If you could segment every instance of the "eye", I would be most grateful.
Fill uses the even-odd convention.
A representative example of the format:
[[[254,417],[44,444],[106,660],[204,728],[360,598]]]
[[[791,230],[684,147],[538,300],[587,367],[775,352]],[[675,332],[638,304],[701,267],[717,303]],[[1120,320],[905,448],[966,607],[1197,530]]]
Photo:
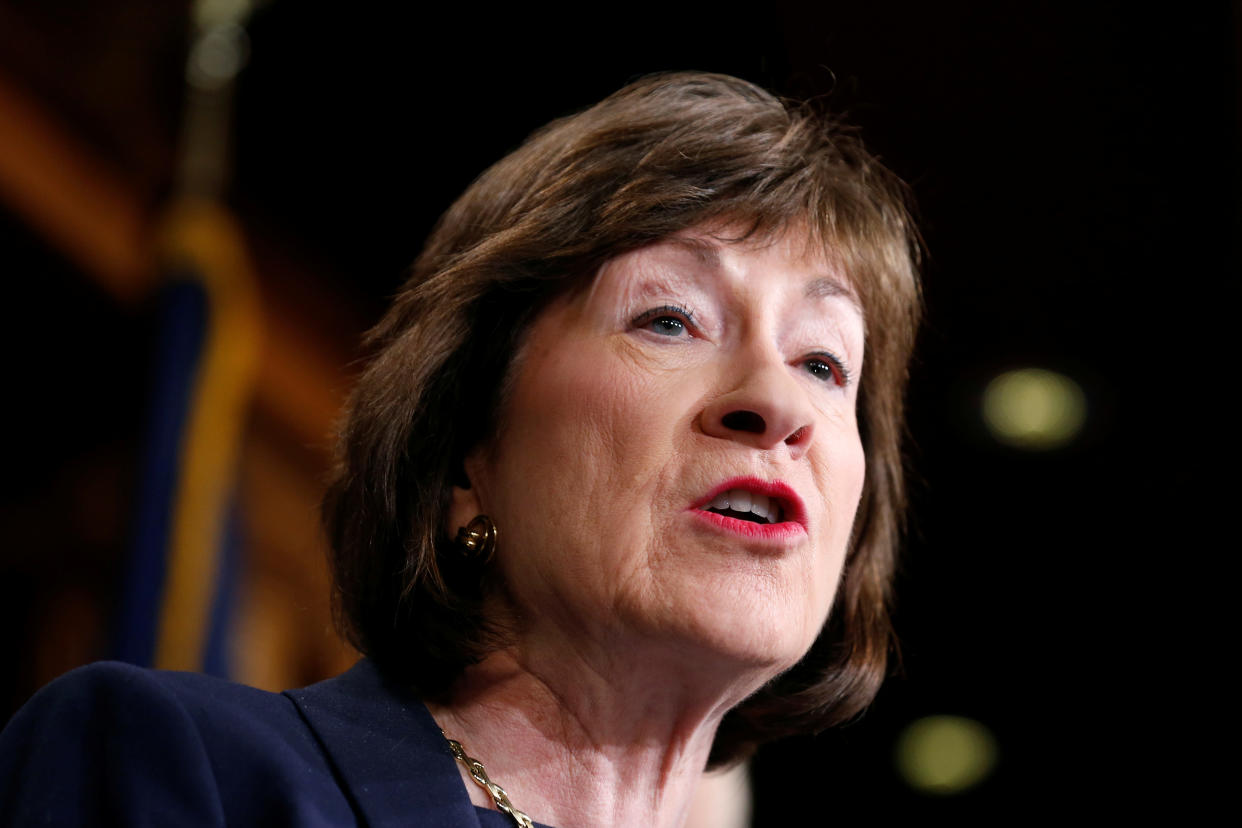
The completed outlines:
[[[685,324],[680,320],[674,317],[666,316],[662,316],[654,319],[647,323],[647,327],[653,332],[672,337],[680,336],[685,330]]]
[[[636,328],[644,329],[661,336],[671,338],[681,338],[690,332],[692,324],[692,317],[690,312],[682,308],[670,305],[652,309],[645,312],[635,319],[632,324]]]
[[[842,361],[833,354],[823,352],[808,356],[803,365],[810,374],[821,381],[826,383],[830,382],[840,387],[845,387],[849,385],[852,379],[848,370]]]

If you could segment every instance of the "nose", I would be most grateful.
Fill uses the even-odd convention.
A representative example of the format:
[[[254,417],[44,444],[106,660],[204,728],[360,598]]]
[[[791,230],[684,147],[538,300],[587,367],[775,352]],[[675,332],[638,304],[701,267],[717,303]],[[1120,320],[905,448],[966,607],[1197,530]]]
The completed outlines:
[[[789,373],[790,367],[781,362],[767,361],[752,368],[730,389],[710,402],[699,417],[702,431],[709,436],[730,440],[762,450],[771,450],[787,446],[792,459],[800,459],[812,443],[814,427],[813,409],[807,399],[805,389],[800,388]]]

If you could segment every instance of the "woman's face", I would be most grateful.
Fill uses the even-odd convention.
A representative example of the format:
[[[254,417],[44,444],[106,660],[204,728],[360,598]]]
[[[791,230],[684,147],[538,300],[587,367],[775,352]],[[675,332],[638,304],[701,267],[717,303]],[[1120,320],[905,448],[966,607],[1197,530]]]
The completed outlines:
[[[594,657],[625,644],[669,648],[681,658],[707,655],[776,672],[795,664],[815,639],[831,607],[864,481],[864,457],[855,414],[864,347],[864,322],[847,282],[795,232],[768,242],[726,242],[698,230],[617,257],[602,268],[591,289],[557,300],[537,318],[515,366],[498,437],[466,459],[472,488],[455,490],[451,532],[480,512],[492,516],[500,531],[498,558],[521,635]]]

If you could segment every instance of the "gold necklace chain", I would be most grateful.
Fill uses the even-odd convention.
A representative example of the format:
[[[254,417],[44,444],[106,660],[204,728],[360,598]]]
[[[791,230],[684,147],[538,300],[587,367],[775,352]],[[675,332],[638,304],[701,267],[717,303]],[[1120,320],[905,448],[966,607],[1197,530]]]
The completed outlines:
[[[481,762],[468,756],[461,744],[445,735],[446,740],[455,758],[465,766],[474,781],[486,790],[498,809],[512,817],[520,828],[534,828],[533,822],[528,815],[514,807],[504,789],[498,784],[490,780],[484,767]]]

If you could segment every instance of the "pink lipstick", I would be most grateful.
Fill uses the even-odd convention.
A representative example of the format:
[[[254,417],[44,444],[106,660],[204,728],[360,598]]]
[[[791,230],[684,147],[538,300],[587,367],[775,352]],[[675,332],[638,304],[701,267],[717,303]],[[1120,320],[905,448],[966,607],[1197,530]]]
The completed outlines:
[[[749,539],[786,543],[806,535],[807,519],[804,502],[790,486],[778,481],[766,481],[756,477],[748,476],[729,479],[716,486],[705,496],[693,504],[689,510],[697,520],[717,530]]]

